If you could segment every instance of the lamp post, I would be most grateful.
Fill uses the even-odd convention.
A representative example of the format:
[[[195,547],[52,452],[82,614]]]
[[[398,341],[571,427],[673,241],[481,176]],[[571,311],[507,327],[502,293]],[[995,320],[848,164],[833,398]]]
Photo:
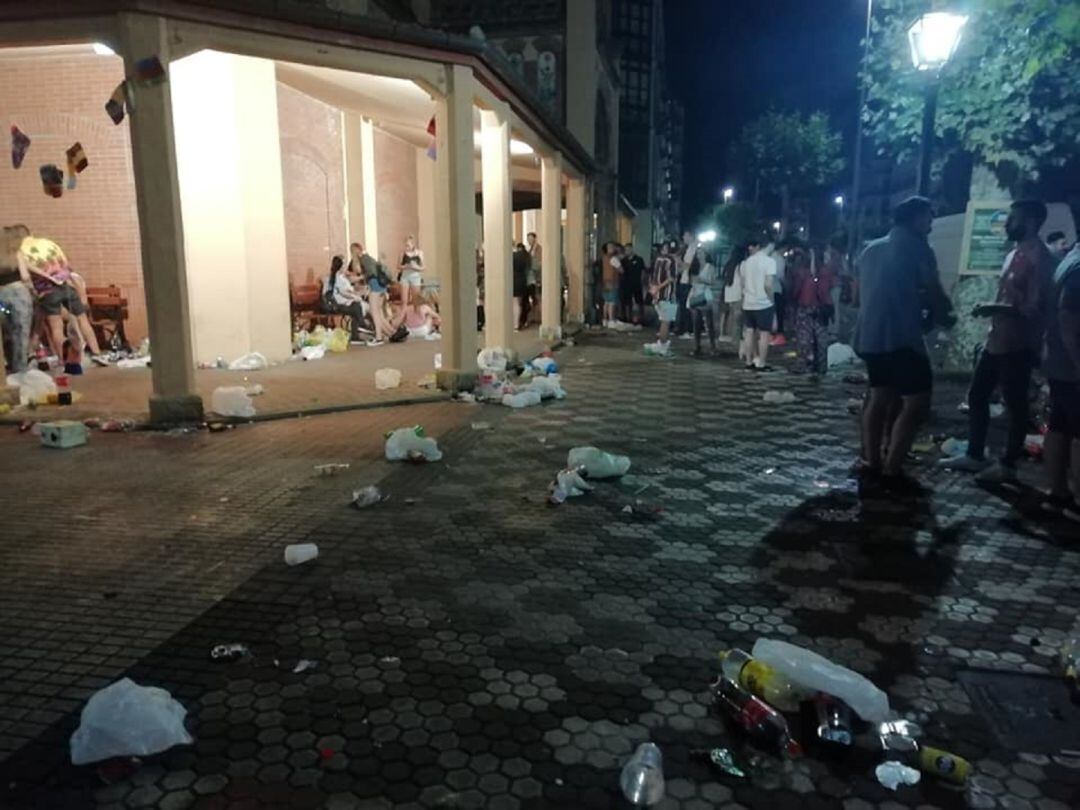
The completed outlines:
[[[722,189],[722,200],[725,205],[732,201],[734,197],[735,193],[735,189],[731,186],[727,186]]]
[[[917,180],[917,194],[927,196],[929,192],[935,120],[937,107],[940,73],[954,53],[959,43],[961,32],[967,20],[967,16],[946,12],[932,12],[920,16],[909,28],[908,37],[913,65],[919,72],[927,74],[924,89],[924,103],[921,141]]]

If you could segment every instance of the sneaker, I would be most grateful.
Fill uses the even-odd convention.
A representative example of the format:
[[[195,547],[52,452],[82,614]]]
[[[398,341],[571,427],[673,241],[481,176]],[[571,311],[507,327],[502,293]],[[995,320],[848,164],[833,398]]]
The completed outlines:
[[[369,342],[366,339],[357,337],[350,339],[349,344],[352,345],[365,345]]]
[[[1017,481],[1017,471],[1015,466],[1007,465],[1000,462],[986,468],[976,476],[977,481],[985,483],[1008,483]]]
[[[374,339],[367,341],[365,345],[368,347],[378,347],[384,345],[384,341],[379,339]]]
[[[105,355],[99,354],[91,355],[91,361],[95,364],[102,367],[107,367],[111,364],[108,359]]]
[[[782,334],[775,334],[770,340],[770,346],[784,346],[787,342],[786,337]]]
[[[978,473],[983,471],[990,467],[991,463],[988,459],[982,458],[974,458],[965,454],[947,458],[938,461],[938,466],[945,469],[963,472]]]

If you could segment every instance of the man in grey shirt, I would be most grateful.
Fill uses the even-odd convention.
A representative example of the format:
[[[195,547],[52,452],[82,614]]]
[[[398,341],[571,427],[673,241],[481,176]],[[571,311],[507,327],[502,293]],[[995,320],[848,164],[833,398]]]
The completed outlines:
[[[1050,386],[1050,409],[1044,454],[1050,490],[1045,506],[1075,520],[1080,520],[1080,505],[1069,487],[1070,455],[1073,467],[1080,467],[1080,453],[1075,452],[1080,441],[1080,246],[1074,246],[1055,271],[1042,365]],[[1074,486],[1080,488],[1080,480],[1074,480]]]
[[[870,391],[862,414],[863,471],[890,491],[911,494],[922,491],[921,485],[902,474],[902,464],[911,447],[916,432],[929,410],[932,386],[932,373],[924,339],[924,319],[928,328],[953,326],[952,306],[940,283],[935,256],[927,240],[934,218],[929,200],[914,196],[898,205],[894,212],[894,226],[886,236],[867,245],[858,261],[860,309],[854,337],[854,350],[867,363]],[[883,451],[888,421],[899,403],[899,410],[888,436],[887,449]]]

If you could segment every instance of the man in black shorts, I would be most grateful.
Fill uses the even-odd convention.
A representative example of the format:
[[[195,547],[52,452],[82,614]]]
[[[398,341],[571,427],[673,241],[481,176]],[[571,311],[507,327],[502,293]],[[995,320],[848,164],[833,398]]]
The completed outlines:
[[[1051,490],[1043,505],[1074,520],[1080,520],[1080,504],[1068,485],[1071,468],[1080,466],[1080,458],[1077,454],[1080,441],[1080,247],[1074,246],[1056,269],[1053,279],[1053,291],[1042,363],[1050,386],[1050,409],[1048,429],[1044,445],[1044,457]],[[1073,480],[1074,487],[1080,488],[1080,480]]]
[[[624,255],[621,260],[623,271],[620,280],[620,316],[624,322],[636,324],[640,324],[644,306],[644,290],[643,285],[645,266],[643,258],[635,252],[632,243],[626,243]]]
[[[860,307],[853,348],[867,364],[870,390],[862,415],[863,463],[865,472],[877,478],[890,491],[913,493],[922,489],[915,481],[903,475],[902,464],[911,447],[917,430],[928,413],[932,387],[932,373],[923,336],[925,310],[929,310],[929,326],[950,326],[955,322],[950,301],[941,286],[935,256],[927,241],[934,220],[929,200],[915,196],[898,205],[894,213],[894,226],[888,235],[867,245],[858,262]],[[887,452],[882,447],[891,413],[899,402],[900,408],[888,436]]]

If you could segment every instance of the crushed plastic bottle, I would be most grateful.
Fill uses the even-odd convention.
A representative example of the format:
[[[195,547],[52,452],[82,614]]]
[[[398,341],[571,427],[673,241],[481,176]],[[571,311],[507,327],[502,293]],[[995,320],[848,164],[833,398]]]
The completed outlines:
[[[620,778],[620,786],[626,799],[636,806],[646,806],[658,803],[664,798],[665,786],[662,765],[662,755],[660,749],[653,743],[649,742],[641,744],[623,767]]]
[[[746,652],[740,649],[721,651],[718,655],[724,676],[738,684],[770,705],[786,712],[798,711],[800,702],[810,697],[809,693],[797,687],[787,678],[771,666],[753,658]]]
[[[837,746],[850,747],[854,742],[854,734],[852,711],[845,703],[829,695],[821,693],[815,698],[815,709],[818,722],[817,735],[821,742]]]
[[[598,479],[619,477],[626,474],[630,470],[631,462],[627,456],[620,456],[602,451],[595,447],[585,446],[572,448],[568,454],[567,466],[574,468],[584,467],[587,477],[591,479]]]
[[[889,789],[895,791],[901,785],[914,785],[920,781],[921,776],[919,771],[899,762],[890,760],[879,764],[875,770],[875,774],[880,784]]]
[[[971,772],[971,764],[965,759],[949,752],[931,747],[922,747],[918,755],[918,766],[922,772],[959,785],[964,784]]]
[[[811,651],[783,641],[764,639],[758,639],[752,650],[753,657],[770,665],[788,677],[797,685],[815,692],[822,692],[840,699],[854,710],[865,722],[878,723],[886,721],[890,716],[889,702],[886,694],[865,677],[845,667],[838,665]]]
[[[802,747],[792,737],[787,722],[779,712],[728,678],[722,676],[712,688],[715,700],[722,710],[729,716],[750,736],[766,746],[795,759],[803,754]]]
[[[377,486],[370,485],[354,491],[353,490],[351,503],[357,510],[368,508],[381,502],[388,499]]]

